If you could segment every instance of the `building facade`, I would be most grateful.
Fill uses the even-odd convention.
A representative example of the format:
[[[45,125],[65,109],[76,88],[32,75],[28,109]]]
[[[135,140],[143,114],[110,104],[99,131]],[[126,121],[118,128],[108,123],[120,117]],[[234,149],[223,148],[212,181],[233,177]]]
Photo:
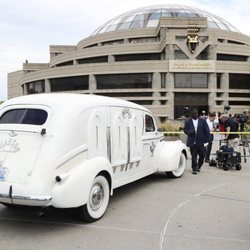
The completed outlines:
[[[238,113],[250,108],[250,37],[241,33],[226,21],[210,13],[191,7],[172,5],[160,5],[146,7],[130,11],[111,20],[99,28],[90,36],[82,40],[76,45],[71,46],[55,45],[50,45],[50,62],[45,64],[24,63],[22,69],[8,74],[8,97],[10,98],[22,95],[38,93],[63,92],[87,93],[122,98],[140,104],[151,110],[161,123],[167,118],[177,118],[194,108],[209,111],[223,111],[225,105],[231,105],[231,113]]]

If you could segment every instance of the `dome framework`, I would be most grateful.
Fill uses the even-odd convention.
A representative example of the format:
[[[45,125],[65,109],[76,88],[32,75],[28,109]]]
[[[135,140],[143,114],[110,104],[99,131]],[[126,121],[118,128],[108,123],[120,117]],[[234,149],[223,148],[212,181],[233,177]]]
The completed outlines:
[[[219,29],[237,32],[240,31],[228,22],[221,18],[215,15],[205,11],[199,9],[186,6],[174,5],[156,5],[154,6],[144,7],[133,10],[125,13],[114,18],[103,25],[96,30],[92,35],[100,34],[102,33],[121,30],[127,29],[148,28],[155,28],[159,23],[160,19],[164,17],[171,18],[189,18],[206,17],[208,22],[208,28],[215,29]]]

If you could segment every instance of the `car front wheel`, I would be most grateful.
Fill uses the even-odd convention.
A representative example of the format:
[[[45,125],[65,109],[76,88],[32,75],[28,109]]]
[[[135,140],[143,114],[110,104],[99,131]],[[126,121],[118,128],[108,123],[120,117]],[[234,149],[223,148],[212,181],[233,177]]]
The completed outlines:
[[[178,178],[182,176],[184,172],[186,167],[187,161],[185,154],[182,151],[179,161],[178,168],[172,171],[168,172],[166,172],[167,176],[171,178]]]

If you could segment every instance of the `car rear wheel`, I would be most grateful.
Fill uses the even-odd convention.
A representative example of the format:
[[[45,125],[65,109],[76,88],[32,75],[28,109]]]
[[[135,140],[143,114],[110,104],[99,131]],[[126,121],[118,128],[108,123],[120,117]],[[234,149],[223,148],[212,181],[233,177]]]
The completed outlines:
[[[178,168],[172,171],[168,172],[166,172],[167,176],[171,178],[178,178],[182,176],[184,172],[186,167],[187,161],[185,154],[182,151],[179,161]]]
[[[241,164],[237,164],[236,166],[236,170],[240,171],[241,169]]]
[[[93,222],[99,219],[103,216],[105,212],[109,202],[110,190],[109,184],[107,180],[104,176],[99,175],[95,178],[91,188],[90,190],[89,197],[87,204],[84,205],[79,208],[80,210],[80,216],[82,220],[89,222]]]

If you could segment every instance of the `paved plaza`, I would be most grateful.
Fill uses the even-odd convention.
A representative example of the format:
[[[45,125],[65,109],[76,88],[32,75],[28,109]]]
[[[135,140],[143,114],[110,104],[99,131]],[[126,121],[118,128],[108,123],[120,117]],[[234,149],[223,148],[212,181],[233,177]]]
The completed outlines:
[[[250,249],[250,158],[247,163],[243,163],[241,171],[232,170],[226,171],[210,166],[206,163],[198,175],[192,175],[189,159],[187,169],[183,177],[179,179],[169,179],[162,173],[155,174],[143,179],[115,190],[105,215],[102,219],[92,224],[88,224],[80,222],[73,209],[67,210],[51,209],[44,218],[37,217],[37,209],[31,208],[6,208],[0,204],[0,249],[37,249],[53,249],[122,250],[152,250],[171,249],[175,250],[182,249],[223,250],[230,249],[235,250]]]

